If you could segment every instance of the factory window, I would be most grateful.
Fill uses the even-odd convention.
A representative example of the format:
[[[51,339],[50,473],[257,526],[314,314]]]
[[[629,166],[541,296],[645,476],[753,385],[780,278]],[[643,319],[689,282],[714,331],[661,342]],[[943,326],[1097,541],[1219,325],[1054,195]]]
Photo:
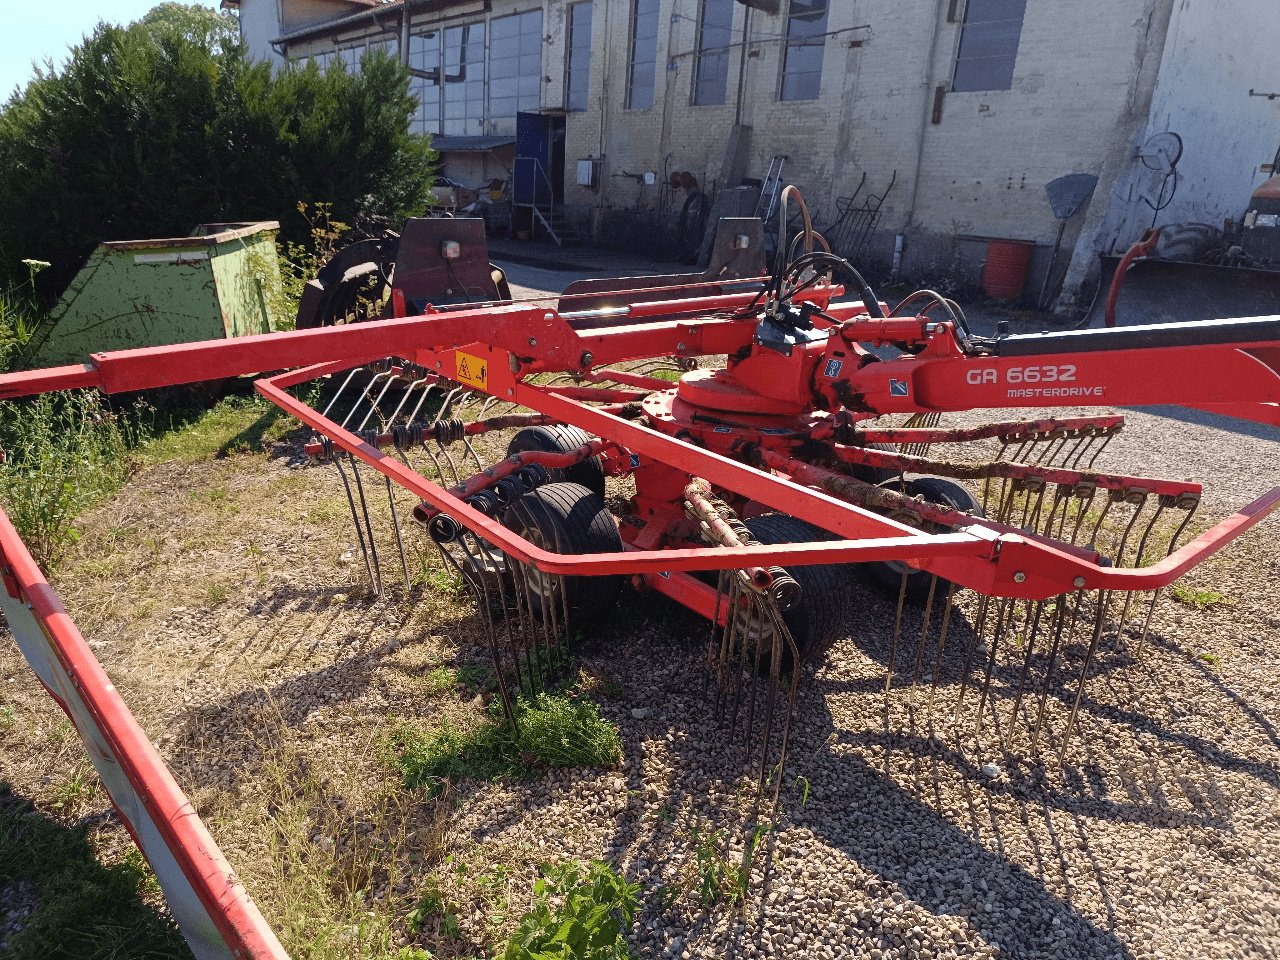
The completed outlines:
[[[968,0],[966,7],[952,86],[953,91],[983,91],[1011,89],[1014,69],[1025,12],[1026,0]]]
[[[484,131],[484,112],[486,100],[484,58],[485,26],[481,23],[445,29],[443,39],[443,116],[442,133],[450,135],[482,135]]]
[[[828,0],[791,0],[784,47],[780,99],[786,101],[818,99],[828,19]]]
[[[363,46],[344,48],[338,52],[338,56],[348,73],[357,73],[360,71],[361,61],[365,51]]]
[[[697,105],[716,105],[725,103],[734,0],[702,0],[694,74],[693,103]]]
[[[591,46],[592,2],[573,3],[569,9],[569,27],[566,92],[566,108],[571,111],[582,111],[588,109],[589,97],[589,81]]]
[[[411,126],[412,132],[418,134],[441,133],[441,88],[440,35],[437,31],[421,35],[411,35],[409,49],[410,91],[420,102]]]
[[[541,104],[542,11],[538,10],[494,19],[490,23],[488,98],[489,96],[489,133],[514,133],[517,112],[538,110]]]
[[[631,51],[626,105],[628,109],[644,109],[653,106],[657,53],[659,10],[659,0],[633,0]]]

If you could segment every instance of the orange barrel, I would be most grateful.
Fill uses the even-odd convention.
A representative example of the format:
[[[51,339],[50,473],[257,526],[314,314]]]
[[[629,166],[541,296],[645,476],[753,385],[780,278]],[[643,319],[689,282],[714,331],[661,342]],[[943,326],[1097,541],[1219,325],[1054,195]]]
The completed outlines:
[[[982,286],[985,293],[994,299],[1015,300],[1019,298],[1026,278],[1033,246],[1032,242],[993,239],[988,242],[987,255],[982,277]]]

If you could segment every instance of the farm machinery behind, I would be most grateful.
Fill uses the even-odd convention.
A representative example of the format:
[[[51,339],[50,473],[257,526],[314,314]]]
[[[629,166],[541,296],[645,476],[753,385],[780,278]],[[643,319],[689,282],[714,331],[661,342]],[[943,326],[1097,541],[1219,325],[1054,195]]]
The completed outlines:
[[[567,640],[613,612],[624,588],[663,594],[709,623],[707,661],[718,710],[758,776],[777,792],[799,680],[841,638],[868,634],[853,615],[865,591],[882,589],[895,605],[888,643],[862,646],[882,667],[886,717],[970,745],[1068,759],[1081,712],[1091,709],[1088,680],[1141,654],[1160,591],[1280,507],[1280,487],[1211,525],[1194,526],[1203,491],[1199,483],[1106,472],[1100,465],[1124,418],[1111,412],[1025,417],[1000,411],[1061,407],[1108,408],[1174,403],[1280,426],[1280,317],[984,338],[973,331],[957,304],[921,290],[889,310],[853,267],[807,228],[772,275],[660,286],[622,280],[545,302],[445,305],[421,301],[392,277],[387,319],[224,341],[98,354],[87,364],[0,376],[2,397],[83,387],[118,393],[269,371],[256,390],[313,431],[305,454],[332,465],[347,496],[368,579],[379,591],[391,575],[412,581],[411,565],[424,549],[436,550],[477,601],[504,704],[545,682],[562,662]],[[399,246],[411,249],[412,222]]]

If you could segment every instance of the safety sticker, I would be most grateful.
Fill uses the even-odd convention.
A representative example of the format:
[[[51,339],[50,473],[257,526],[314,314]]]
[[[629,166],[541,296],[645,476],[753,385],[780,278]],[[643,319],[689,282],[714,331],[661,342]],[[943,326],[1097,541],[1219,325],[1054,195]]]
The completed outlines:
[[[909,396],[909,385],[907,381],[894,379],[891,378],[889,382],[890,390],[890,395],[894,397],[905,397]]]
[[[843,361],[838,359],[829,359],[826,363],[824,370],[824,377],[831,379],[838,377],[842,369]]]
[[[456,361],[456,380],[481,389],[487,389],[488,377],[488,363],[486,359],[459,351],[455,353]]]

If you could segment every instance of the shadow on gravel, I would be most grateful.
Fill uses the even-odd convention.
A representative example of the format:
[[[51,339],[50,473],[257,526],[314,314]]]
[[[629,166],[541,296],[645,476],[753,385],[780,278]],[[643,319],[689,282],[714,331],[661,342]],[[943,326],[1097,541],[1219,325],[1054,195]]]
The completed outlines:
[[[1237,418],[1179,406],[1162,405],[1133,408],[1147,414],[1194,425],[1202,426],[1263,440],[1280,441],[1280,428]]]

